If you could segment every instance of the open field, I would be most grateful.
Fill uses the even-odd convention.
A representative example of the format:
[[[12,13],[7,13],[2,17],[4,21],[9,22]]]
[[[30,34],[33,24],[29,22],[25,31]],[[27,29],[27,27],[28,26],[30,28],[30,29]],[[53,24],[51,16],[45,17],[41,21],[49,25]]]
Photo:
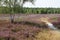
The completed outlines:
[[[34,14],[36,15],[32,14],[28,15],[30,14],[26,15],[22,14],[24,15],[20,14],[21,15],[17,14],[15,15],[14,20],[16,23],[10,23],[10,18],[9,14],[5,15],[7,14],[1,14],[0,17],[0,40],[60,40],[60,30],[53,30],[50,29],[42,22],[40,20],[41,17],[46,17],[44,18],[49,17],[49,21],[54,24],[54,26],[58,28],[59,29],[60,29],[60,14]]]

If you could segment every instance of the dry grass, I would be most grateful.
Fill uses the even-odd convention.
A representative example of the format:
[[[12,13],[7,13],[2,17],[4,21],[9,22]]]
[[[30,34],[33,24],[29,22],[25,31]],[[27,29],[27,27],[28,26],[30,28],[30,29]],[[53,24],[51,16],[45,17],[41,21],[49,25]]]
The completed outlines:
[[[55,30],[56,31],[48,30],[42,30],[44,31],[40,32],[36,35],[36,39],[34,40],[60,40],[60,32]]]

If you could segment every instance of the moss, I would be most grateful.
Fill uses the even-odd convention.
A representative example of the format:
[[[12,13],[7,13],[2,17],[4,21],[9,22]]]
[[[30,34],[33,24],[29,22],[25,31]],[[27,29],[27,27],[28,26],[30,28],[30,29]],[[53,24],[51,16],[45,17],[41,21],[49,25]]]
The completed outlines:
[[[0,40],[16,40],[16,38],[12,37],[0,37]]]
[[[0,37],[0,40],[6,40],[6,38],[2,37]]]

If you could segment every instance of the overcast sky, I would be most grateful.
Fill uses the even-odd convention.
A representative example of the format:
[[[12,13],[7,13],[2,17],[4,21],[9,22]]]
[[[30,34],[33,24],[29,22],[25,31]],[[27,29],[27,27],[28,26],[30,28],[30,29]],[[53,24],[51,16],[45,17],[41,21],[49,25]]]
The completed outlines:
[[[33,5],[33,4],[29,2],[25,2],[25,3],[23,7],[34,7],[32,8],[36,7],[34,8],[39,7],[39,8],[44,7],[44,8],[47,7],[58,8],[60,8],[60,0],[37,0],[33,3],[36,5]]]

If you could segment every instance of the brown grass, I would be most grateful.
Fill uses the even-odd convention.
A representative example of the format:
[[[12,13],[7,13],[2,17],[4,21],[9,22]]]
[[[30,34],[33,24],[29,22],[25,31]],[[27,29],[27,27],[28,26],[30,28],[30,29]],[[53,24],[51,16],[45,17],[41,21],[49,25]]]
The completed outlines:
[[[42,30],[44,31],[40,32],[36,35],[36,39],[34,40],[60,40],[60,32],[55,30],[56,31],[48,30]]]

